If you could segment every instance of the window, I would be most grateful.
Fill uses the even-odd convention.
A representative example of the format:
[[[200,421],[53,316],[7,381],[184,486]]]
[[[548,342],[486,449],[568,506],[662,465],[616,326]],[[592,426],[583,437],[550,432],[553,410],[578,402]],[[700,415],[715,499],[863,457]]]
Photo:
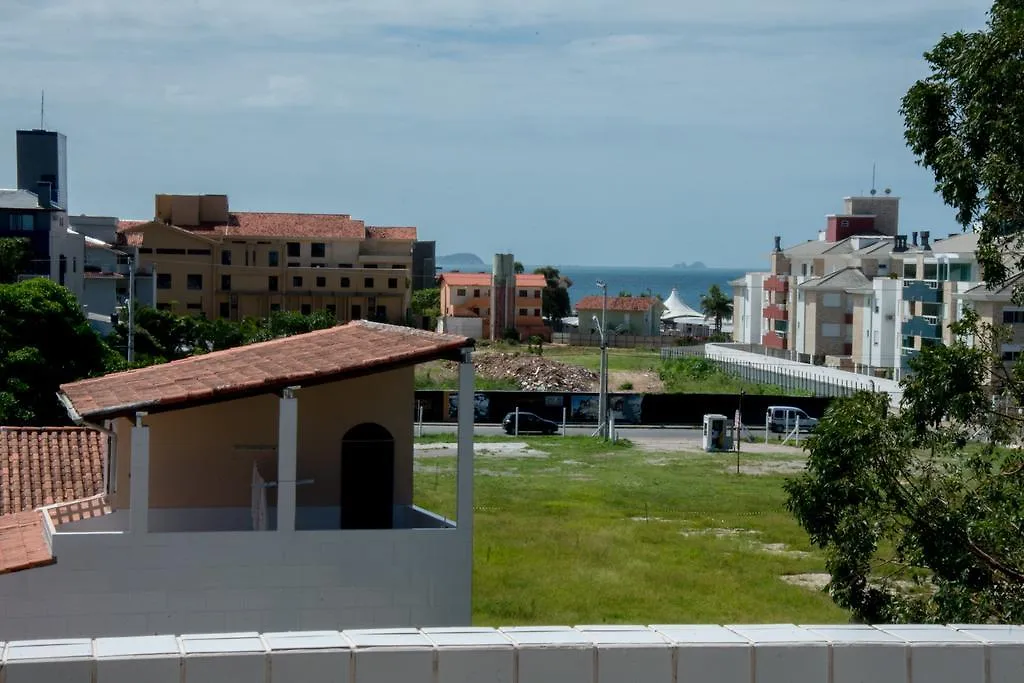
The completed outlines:
[[[192,256],[208,256],[212,253],[210,249],[187,249],[186,254]]]
[[[230,314],[230,307],[228,302],[221,302],[219,305],[219,316],[222,318],[228,318]]]
[[[73,256],[72,263],[72,272],[75,273],[77,272],[77,258]]]
[[[186,307],[188,311],[189,310],[201,310],[202,306],[201,307],[201,303],[196,303],[192,302],[194,303],[187,303]]]
[[[927,280],[938,280],[938,271],[937,264],[924,264],[924,275],[922,279]]]
[[[230,250],[225,249],[221,251],[221,265],[225,265],[230,266],[232,262],[231,254]]]
[[[293,276],[292,281],[292,287],[301,287],[303,284],[303,278],[300,276]]]
[[[1004,351],[1002,354],[1002,360],[1005,362],[1015,362],[1019,360],[1021,355],[1021,351]]]
[[[351,268],[354,266],[350,263],[339,263],[337,268]]]
[[[222,275],[221,278],[221,287],[220,287],[222,291],[231,291],[231,275]]]
[[[315,281],[316,281],[316,286],[319,287],[326,287],[326,277],[318,276]]]
[[[142,254],[149,254],[153,253],[153,248],[142,247],[140,248],[139,249],[139,253]]]
[[[311,314],[311,305],[309,304],[302,304],[301,307],[301,314],[307,316]]]
[[[407,266],[404,264],[392,264],[392,269],[407,269]]]
[[[274,292],[278,291],[279,285],[278,280],[278,276],[268,276],[268,290]]]
[[[368,269],[376,269],[378,268],[378,264],[372,263],[368,263],[370,264],[365,264],[364,267]]]
[[[187,249],[172,248],[157,248],[154,252],[158,254],[173,255],[184,255],[187,253]]]
[[[188,274],[186,277],[186,287],[190,290],[203,290],[203,279],[201,274]]]
[[[519,315],[522,316],[526,316],[527,314],[527,309],[523,308],[520,308],[519,311]]]
[[[358,320],[362,319],[362,309],[360,305],[351,305],[351,313],[350,320]]]
[[[268,252],[268,267],[279,267],[279,251],[273,250]]]
[[[823,337],[828,337],[833,338],[841,336],[841,326],[836,323],[823,323],[821,326],[821,333]]]
[[[346,288],[350,287],[350,278],[348,277],[341,277],[340,280],[340,287],[342,288]]]
[[[518,292],[519,297],[525,298],[529,295],[528,294],[527,290],[522,290],[522,289]]]
[[[385,306],[376,306],[376,319],[379,321],[385,321],[387,318],[387,310]]]
[[[302,265],[298,262],[288,262],[287,265],[289,267],[299,267]]]
[[[299,257],[301,254],[300,247],[300,243],[296,242],[290,242],[286,244],[287,249],[287,253],[288,257]]]
[[[331,316],[336,318],[336,305],[332,304],[328,304],[325,308],[326,312]]]
[[[839,225],[843,228],[847,228],[851,225],[848,219],[841,219]]]
[[[481,296],[481,290],[479,289],[475,289],[474,292],[473,297],[476,298],[480,298]]]
[[[271,303],[270,308],[271,312],[279,312],[280,310],[280,304],[278,303]]]
[[[541,313],[541,310],[539,309],[534,309],[533,312],[534,317],[540,317]]]
[[[157,289],[172,289],[172,279],[171,274],[167,273],[157,273],[157,281],[156,283]]]
[[[1004,310],[1003,315],[1003,324],[1020,324],[1024,323],[1024,311],[1018,310]]]
[[[33,230],[34,226],[34,217],[30,214],[15,214],[10,216],[9,221],[9,227],[11,231],[18,231],[29,232]]]
[[[388,278],[387,285],[389,289],[398,289],[398,278]]]
[[[311,248],[311,258],[325,258],[326,254],[326,247],[325,243],[312,243]]]
[[[831,307],[833,308],[841,306],[841,295],[838,293],[826,293],[822,298],[822,305],[825,307]]]
[[[372,289],[374,286],[374,278],[370,277],[366,277],[365,279],[364,277],[364,287],[368,289]]]
[[[808,274],[808,264],[803,262],[801,270],[803,276],[807,276]]]
[[[475,315],[479,316],[480,314],[480,308],[478,307],[473,307],[472,310]]]
[[[541,298],[541,291],[539,290],[535,290],[534,293],[534,298],[537,299]]]
[[[456,291],[456,295],[462,297],[466,296],[467,289],[457,289]]]
[[[916,279],[917,273],[916,263],[910,262],[904,262],[903,269],[903,279]]]

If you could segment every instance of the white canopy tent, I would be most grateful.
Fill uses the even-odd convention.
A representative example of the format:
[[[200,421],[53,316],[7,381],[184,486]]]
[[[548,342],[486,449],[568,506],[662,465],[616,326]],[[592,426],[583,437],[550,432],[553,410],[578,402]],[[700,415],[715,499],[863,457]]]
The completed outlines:
[[[702,322],[706,320],[705,316],[685,303],[679,296],[677,288],[673,288],[668,298],[665,302],[666,311],[661,316],[662,321],[698,322]]]

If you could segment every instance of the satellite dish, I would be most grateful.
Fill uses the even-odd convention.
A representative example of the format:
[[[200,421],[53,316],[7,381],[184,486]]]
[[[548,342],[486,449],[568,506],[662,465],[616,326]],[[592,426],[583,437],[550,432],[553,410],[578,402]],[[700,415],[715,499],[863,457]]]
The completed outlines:
[[[871,196],[875,196],[877,193],[876,189],[872,188],[870,192]]]
[[[886,188],[884,191],[886,195],[891,195],[892,191],[891,188]]]

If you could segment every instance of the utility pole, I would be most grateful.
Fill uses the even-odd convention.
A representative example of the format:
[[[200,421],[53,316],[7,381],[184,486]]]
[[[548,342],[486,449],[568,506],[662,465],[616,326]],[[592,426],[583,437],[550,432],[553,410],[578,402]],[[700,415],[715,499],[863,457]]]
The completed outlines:
[[[127,344],[127,360],[130,365],[134,361],[134,338],[135,334],[134,325],[135,278],[135,254],[121,252],[126,254],[128,260],[129,280],[128,310],[127,315],[128,321]]]
[[[607,284],[603,281],[596,281],[597,286],[601,288],[603,293],[602,310],[602,315],[600,323],[600,341],[601,345],[599,391],[599,435],[605,439],[608,435],[607,423],[608,417],[608,385],[607,381],[608,369],[606,331],[607,293]]]

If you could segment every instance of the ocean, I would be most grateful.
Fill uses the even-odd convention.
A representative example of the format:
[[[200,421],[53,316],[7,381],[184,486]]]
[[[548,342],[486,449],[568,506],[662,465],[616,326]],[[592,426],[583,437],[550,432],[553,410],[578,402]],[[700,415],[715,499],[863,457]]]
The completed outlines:
[[[732,292],[729,282],[746,274],[747,269],[721,269],[717,268],[693,269],[662,267],[582,266],[555,266],[574,283],[569,291],[573,304],[585,296],[601,294],[601,289],[595,284],[599,280],[606,282],[609,298],[626,291],[636,296],[647,291],[666,299],[675,287],[683,301],[696,310],[700,310],[700,296],[705,294],[712,284],[717,284],[731,298]],[[477,265],[473,266],[445,266],[444,271],[457,270],[464,272],[489,272],[489,267]],[[524,264],[527,272],[532,272],[537,266]]]

